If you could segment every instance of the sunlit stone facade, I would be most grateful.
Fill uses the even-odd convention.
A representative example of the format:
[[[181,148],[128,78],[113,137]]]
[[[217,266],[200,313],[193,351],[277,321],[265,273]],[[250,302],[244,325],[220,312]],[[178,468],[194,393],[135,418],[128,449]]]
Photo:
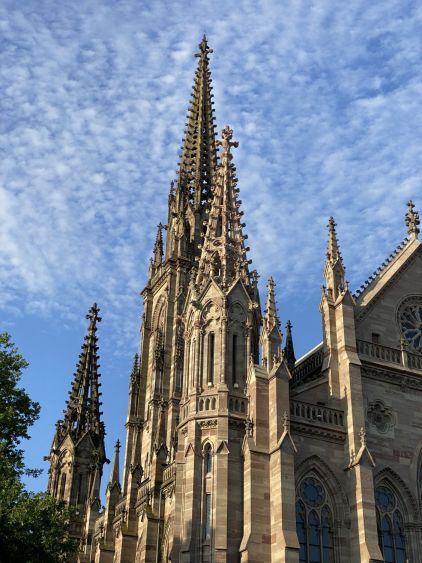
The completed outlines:
[[[320,305],[323,325],[323,342],[296,361],[290,321],[283,337],[277,312],[274,281],[268,280],[264,311],[260,303],[257,272],[250,269],[233,157],[237,144],[229,127],[223,129],[220,140],[215,139],[208,46],[205,37],[201,44],[178,176],[170,188],[167,224],[159,225],[147,283],[142,293],[144,304],[140,347],[130,378],[123,472],[119,469],[119,447],[117,443],[103,511],[99,511],[99,480],[104,462],[103,429],[91,395],[78,391],[78,381],[93,382],[92,355],[81,366],[71,397],[67,424],[60,422],[51,453],[50,491],[76,505],[80,516],[73,533],[81,539],[78,561],[102,563],[181,562],[329,563],[422,561],[421,470],[422,434],[422,251],[418,236],[419,217],[410,201],[406,215],[407,238],[355,295],[349,291],[333,218],[329,219],[325,279]],[[91,408],[88,426],[83,430],[80,414]],[[357,241],[364,253],[366,242]]]

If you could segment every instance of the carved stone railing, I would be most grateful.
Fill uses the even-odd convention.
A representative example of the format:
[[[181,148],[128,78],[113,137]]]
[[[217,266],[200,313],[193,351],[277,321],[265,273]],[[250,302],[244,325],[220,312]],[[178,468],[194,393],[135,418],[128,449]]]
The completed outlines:
[[[292,386],[296,386],[311,380],[315,379],[321,375],[321,369],[323,361],[323,356],[324,352],[322,346],[302,361],[298,362],[296,366],[292,369],[292,380],[291,382]]]
[[[176,465],[174,461],[171,463],[164,469],[163,474],[163,484],[164,484],[174,479],[176,472]]]
[[[368,357],[374,358],[385,362],[397,364],[401,365],[401,350],[389,347],[375,343],[362,340],[357,340],[357,349],[358,353]]]
[[[404,342],[400,348],[393,348],[370,342],[361,340],[357,340],[357,350],[360,355],[374,360],[393,364],[401,367],[405,369],[409,369],[418,371],[422,371],[422,354],[408,351],[408,347]]]
[[[149,497],[150,493],[150,482],[149,477],[142,482],[141,483],[138,490],[137,499],[138,502],[141,502],[145,500]]]
[[[418,370],[422,370],[422,355],[413,353],[407,352],[407,355],[408,367],[412,369]]]
[[[340,410],[331,408],[321,405],[316,405],[304,402],[294,400],[290,400],[290,414],[293,419],[300,419],[312,422],[319,425],[329,425],[337,427],[344,428],[344,413]]]

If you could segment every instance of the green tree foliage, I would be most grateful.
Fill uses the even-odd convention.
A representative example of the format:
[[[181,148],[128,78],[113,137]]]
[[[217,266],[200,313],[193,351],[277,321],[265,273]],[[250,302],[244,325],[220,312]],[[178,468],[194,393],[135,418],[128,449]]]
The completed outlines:
[[[7,333],[0,333],[0,547],[0,563],[53,563],[65,561],[76,549],[75,543],[68,535],[70,512],[66,503],[55,499],[46,493],[33,493],[26,491],[21,479],[24,472],[34,475],[40,472],[24,468],[23,452],[19,447],[21,440],[29,438],[28,429],[39,416],[40,406],[29,397],[25,390],[19,387],[22,371],[29,365],[18,352]]]

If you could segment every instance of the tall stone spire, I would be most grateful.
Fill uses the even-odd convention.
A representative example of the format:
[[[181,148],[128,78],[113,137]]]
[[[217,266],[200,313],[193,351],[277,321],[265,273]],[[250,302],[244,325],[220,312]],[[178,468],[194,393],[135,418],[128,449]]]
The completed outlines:
[[[295,364],[296,360],[294,350],[293,340],[292,333],[292,324],[290,320],[288,320],[286,326],[286,338],[284,350],[284,356],[288,365],[289,369],[293,368]]]
[[[102,471],[106,460],[104,440],[105,432],[104,425],[101,420],[98,363],[97,323],[101,321],[98,305],[94,303],[86,317],[89,321],[88,331],[85,337],[64,415],[64,419],[58,421],[52,447],[48,457],[50,464],[48,490],[51,495],[63,499],[77,509],[70,522],[69,532],[72,537],[81,539],[80,549],[85,552],[91,548],[85,540],[92,534],[95,520],[101,506],[99,500]]]
[[[85,337],[71,389],[64,414],[64,421],[59,424],[59,429],[62,434],[69,432],[75,442],[88,431],[99,436],[104,436],[104,427],[100,419],[101,414],[100,409],[101,404],[99,388],[98,357],[97,322],[101,321],[98,305],[94,303],[86,317],[89,321],[88,333]]]
[[[240,220],[243,212],[238,210],[242,202],[237,199],[238,189],[236,188],[237,180],[234,166],[231,162],[233,157],[230,148],[239,146],[237,142],[232,140],[233,131],[227,125],[222,132],[222,140],[217,142],[222,148],[221,163],[218,169],[217,177],[207,221],[207,228],[198,267],[197,284],[200,285],[212,277],[219,283],[222,288],[226,288],[240,276],[246,287],[250,285],[248,266],[249,262],[246,258],[246,252],[250,249],[244,246],[244,241],[247,237],[242,232],[243,225]]]
[[[183,144],[179,172],[179,186],[186,194],[195,211],[200,210],[209,198],[214,181],[217,163],[217,158],[215,138],[215,131],[212,87],[211,82],[211,73],[209,69],[209,56],[211,52],[205,34],[199,46],[198,61],[188,114]]]
[[[418,238],[418,235],[420,231],[419,227],[420,223],[419,214],[418,212],[414,210],[415,205],[411,199],[407,203],[408,210],[405,216],[405,220],[409,237],[412,239]]]
[[[336,228],[336,224],[333,217],[330,217],[328,224],[328,238],[326,259],[324,273],[327,290],[335,300],[341,292],[342,293],[346,287],[345,274],[345,270],[337,238]]]

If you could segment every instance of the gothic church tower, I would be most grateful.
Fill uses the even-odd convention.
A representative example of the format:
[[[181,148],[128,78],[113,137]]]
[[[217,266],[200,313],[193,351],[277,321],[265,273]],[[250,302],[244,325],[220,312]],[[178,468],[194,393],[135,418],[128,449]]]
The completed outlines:
[[[48,490],[54,497],[66,500],[76,511],[71,523],[71,535],[81,540],[81,560],[85,560],[83,554],[90,545],[95,520],[99,513],[101,506],[99,498],[101,476],[106,459],[104,442],[105,428],[101,419],[98,362],[97,322],[101,321],[98,306],[94,303],[87,316],[89,323],[88,332],[85,338],[64,414],[64,419],[57,422],[56,431],[48,459],[50,463]]]
[[[96,304],[89,313],[90,324],[63,421],[59,421],[50,456],[49,492],[76,506],[79,514],[72,524],[72,534],[82,539],[78,561],[94,563],[373,563],[422,563],[422,416],[422,246],[418,238],[420,219],[410,200],[406,215],[407,237],[355,294],[350,292],[333,217],[329,219],[323,290],[320,302],[324,340],[297,360],[295,356],[291,322],[287,320],[284,344],[273,278],[268,279],[265,310],[261,313],[256,270],[251,270],[233,156],[237,144],[228,125],[216,140],[208,45],[205,36],[199,46],[197,67],[176,180],[170,186],[167,221],[158,225],[147,284],[141,293],[144,305],[139,352],[135,355],[129,379],[129,398],[122,472],[120,466],[120,445],[117,441],[103,510],[99,512],[99,485],[105,457],[98,388],[96,324],[99,319]]]

